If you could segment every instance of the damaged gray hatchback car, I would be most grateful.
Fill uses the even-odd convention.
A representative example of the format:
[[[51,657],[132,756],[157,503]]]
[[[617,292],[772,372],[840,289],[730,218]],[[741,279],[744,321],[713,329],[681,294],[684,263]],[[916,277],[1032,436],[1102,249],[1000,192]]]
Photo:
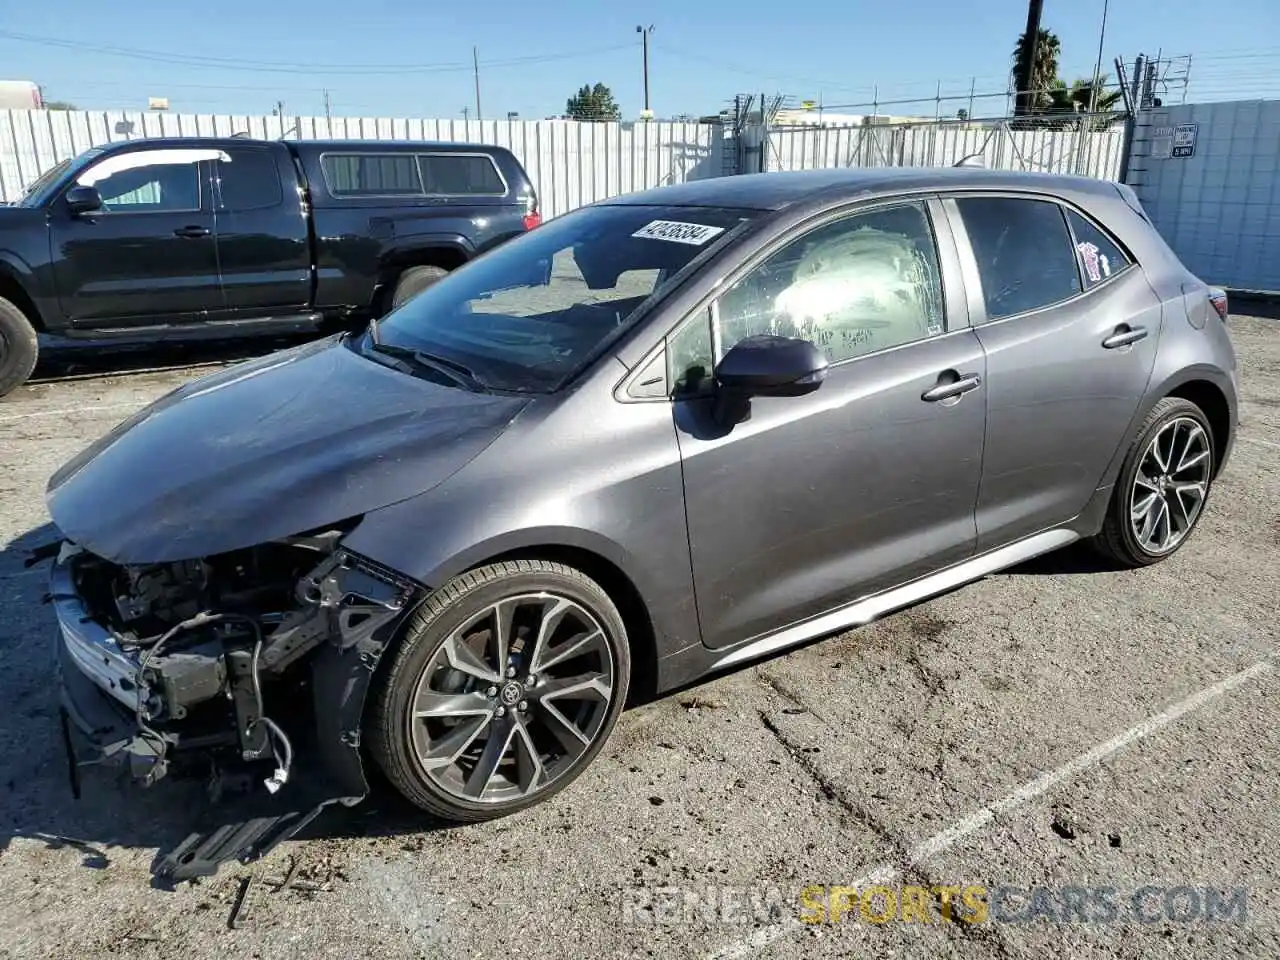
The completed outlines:
[[[132,417],[61,468],[48,484],[48,508],[62,536],[52,574],[66,738],[78,765],[114,757],[147,785],[178,769],[222,778],[254,770],[273,812],[191,840],[162,866],[175,878],[262,853],[331,802],[354,804],[366,795],[369,763],[420,808],[458,822],[505,815],[546,799],[570,783],[602,748],[629,695],[658,693],[711,672],[855,625],[1083,538],[1128,567],[1158,562],[1187,543],[1231,448],[1237,420],[1236,360],[1226,329],[1226,296],[1190,275],[1156,233],[1130,190],[1109,182],[967,169],[823,171],[716,179],[639,193],[575,211],[474,260],[358,335],[342,335],[247,362],[185,385]]]

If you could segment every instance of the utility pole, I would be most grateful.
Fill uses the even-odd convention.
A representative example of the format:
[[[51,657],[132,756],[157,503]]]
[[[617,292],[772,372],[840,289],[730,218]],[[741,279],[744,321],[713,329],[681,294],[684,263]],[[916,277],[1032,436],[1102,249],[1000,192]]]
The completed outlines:
[[[461,111],[463,115],[464,119],[464,123],[469,122],[470,111],[469,107],[464,106]]]
[[[475,91],[475,103],[476,117],[478,121],[482,119],[481,106],[480,81],[478,66],[478,54],[477,47],[473,46],[473,64]]]
[[[1035,101],[1035,94],[1031,89],[1033,82],[1042,10],[1044,0],[1029,0],[1027,21],[1024,36],[1024,60],[1016,80],[1015,97],[1015,115],[1025,115],[1030,113]]]
[[[328,88],[323,91],[325,113],[327,122],[332,122],[332,108],[330,94]]]
[[[1103,0],[1103,9],[1099,39],[1098,50],[1089,103],[1089,113],[1095,112],[1100,92],[1099,87],[1101,83],[1101,70],[1109,0]]]
[[[642,115],[643,119],[651,119],[652,113],[650,106],[648,57],[649,38],[655,26],[651,24],[647,27],[636,25],[636,32],[642,34],[644,102],[644,107]]]

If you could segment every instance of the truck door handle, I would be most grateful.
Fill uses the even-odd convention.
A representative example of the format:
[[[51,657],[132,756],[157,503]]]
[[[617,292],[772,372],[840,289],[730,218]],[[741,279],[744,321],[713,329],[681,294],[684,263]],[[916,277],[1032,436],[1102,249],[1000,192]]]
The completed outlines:
[[[969,374],[957,375],[952,371],[947,371],[939,377],[938,383],[933,387],[922,394],[922,400],[929,402],[936,402],[958,397],[963,394],[978,388],[981,384],[981,377],[977,374]],[[942,379],[949,374],[956,379]]]
[[[192,225],[188,225],[174,230],[174,234],[179,237],[186,238],[199,238],[209,236],[211,232],[208,228],[202,226]]]
[[[1131,328],[1126,324],[1120,324],[1112,334],[1102,341],[1102,347],[1106,349],[1114,349],[1135,343],[1145,338],[1148,334],[1146,328],[1141,326]]]

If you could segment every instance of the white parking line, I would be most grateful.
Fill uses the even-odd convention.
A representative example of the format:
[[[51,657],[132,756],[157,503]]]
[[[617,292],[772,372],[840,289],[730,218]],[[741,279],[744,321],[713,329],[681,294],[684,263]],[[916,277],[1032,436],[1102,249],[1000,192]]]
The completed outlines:
[[[1280,450],[1280,443],[1276,443],[1251,437],[1241,436],[1238,438],[1245,442]]]
[[[61,416],[106,411],[120,409],[139,408],[151,401],[143,400],[138,401],[86,406],[49,410],[39,410],[12,416],[6,416],[0,417],[0,423],[11,422],[45,416]]]
[[[849,885],[858,888],[887,883],[897,875],[902,867],[918,865],[938,855],[994,821],[998,816],[1012,812],[1045,793],[1063,781],[1103,762],[1125,748],[1155,733],[1228,692],[1273,669],[1269,662],[1263,661],[1189,696],[1064,764],[1030,781],[999,800],[970,814],[912,848],[903,863],[886,862],[875,867]],[[789,920],[762,928],[746,938],[710,955],[710,960],[733,960],[753,955],[775,941],[805,928],[799,920]]]

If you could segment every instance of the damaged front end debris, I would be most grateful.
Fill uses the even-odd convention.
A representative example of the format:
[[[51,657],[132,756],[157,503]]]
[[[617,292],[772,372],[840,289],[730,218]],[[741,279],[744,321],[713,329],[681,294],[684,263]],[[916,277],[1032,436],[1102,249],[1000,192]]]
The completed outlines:
[[[257,859],[332,804],[356,805],[368,792],[359,750],[361,715],[370,680],[389,642],[422,589],[415,582],[341,548],[342,528],[286,538],[219,556],[150,565],[117,565],[66,540],[59,546],[49,583],[61,635],[58,651],[60,709],[73,791],[78,797],[80,767],[103,764],[121,767],[141,786],[151,786],[169,774],[207,776],[216,792],[247,783],[251,789],[240,815],[195,834],[154,866],[155,874],[172,882],[212,873],[222,861]]]

